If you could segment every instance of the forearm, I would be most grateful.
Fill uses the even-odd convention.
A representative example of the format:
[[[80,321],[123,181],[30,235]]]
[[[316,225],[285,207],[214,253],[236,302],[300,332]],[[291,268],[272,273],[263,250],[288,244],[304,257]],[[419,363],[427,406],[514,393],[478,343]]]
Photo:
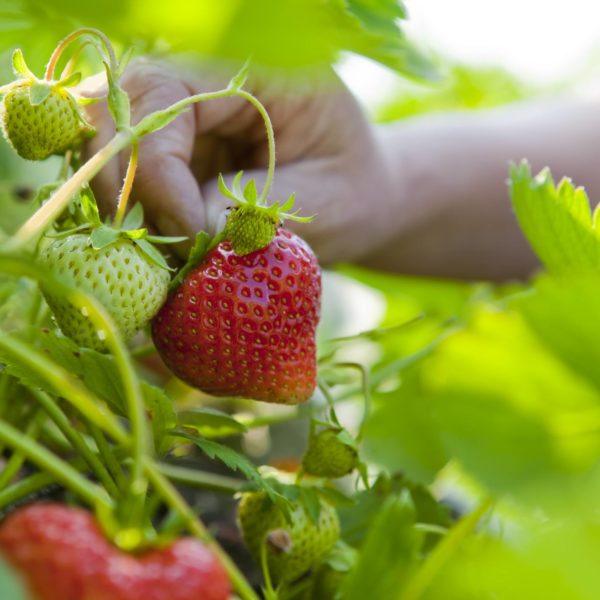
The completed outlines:
[[[566,174],[588,189],[591,197],[600,197],[600,168],[597,157],[598,140],[600,129],[600,112],[594,102],[562,99],[524,103],[492,111],[466,114],[447,114],[413,119],[379,129],[379,137],[393,180],[394,199],[385,206],[389,212],[390,234],[384,246],[370,252],[363,262],[372,266],[404,272],[430,275],[502,279],[527,275],[535,268],[536,262],[519,229],[510,206],[506,184],[508,162],[527,158],[536,170],[548,164],[557,178]]]

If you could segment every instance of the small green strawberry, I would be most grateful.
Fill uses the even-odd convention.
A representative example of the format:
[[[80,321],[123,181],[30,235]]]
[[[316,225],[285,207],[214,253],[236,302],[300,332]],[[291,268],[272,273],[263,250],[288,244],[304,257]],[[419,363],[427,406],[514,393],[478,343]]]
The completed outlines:
[[[71,230],[56,233],[43,239],[39,246],[38,262],[64,283],[88,293],[97,299],[109,312],[124,339],[129,339],[150,321],[165,301],[170,280],[169,268],[163,256],[153,245],[178,242],[186,238],[169,238],[148,235],[147,230],[142,228],[143,216],[141,205],[136,204],[126,217],[121,229],[101,224],[95,203],[85,194],[81,194],[78,203],[79,207],[69,218],[69,223],[76,226],[80,219],[85,222]],[[65,299],[47,290],[43,290],[46,299],[62,332],[80,345],[101,351],[105,350],[104,334],[93,325],[88,316]]]
[[[151,262],[132,241],[121,239],[106,247],[95,249],[88,234],[76,234],[65,238],[44,241],[39,256],[39,262],[64,282],[91,294],[102,303],[111,315],[124,338],[129,339],[153,317],[166,298],[170,277],[168,270]],[[102,334],[98,332],[88,317],[62,297],[45,292],[45,297],[61,330],[79,345],[102,351],[105,347]]]
[[[0,122],[4,135],[16,152],[25,159],[38,161],[43,160],[54,154],[61,154],[80,145],[83,140],[93,134],[94,130],[85,120],[76,99],[66,88],[79,82],[79,74],[60,81],[47,81],[36,78],[27,67],[20,51],[16,51],[12,61],[19,79],[2,90],[4,94],[0,114]]]
[[[320,498],[320,508],[318,518],[313,521],[303,504],[296,504],[290,515],[289,522],[281,509],[263,491],[243,493],[238,509],[238,518],[246,545],[256,561],[260,562],[261,548],[265,543],[268,560],[268,566],[271,577],[277,582],[292,582],[320,564],[338,540],[341,531],[336,509],[328,502]]]
[[[307,474],[319,477],[338,478],[350,474],[358,465],[359,459],[357,450],[352,439],[345,429],[335,427],[328,427],[310,436],[308,448],[302,460],[302,467]]]

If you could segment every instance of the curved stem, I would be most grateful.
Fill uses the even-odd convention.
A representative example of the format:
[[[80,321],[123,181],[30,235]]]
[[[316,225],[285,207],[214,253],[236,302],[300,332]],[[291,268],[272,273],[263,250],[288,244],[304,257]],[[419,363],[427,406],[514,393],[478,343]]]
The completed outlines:
[[[257,595],[232,560],[212,538],[202,523],[197,517],[193,511],[170,481],[160,473],[153,461],[146,460],[145,465],[146,471],[153,486],[169,506],[180,514],[185,521],[190,532],[210,547],[217,556],[226,570],[234,588],[242,600],[258,600]]]
[[[46,81],[51,81],[54,77],[56,67],[61,56],[68,46],[80,37],[84,35],[91,35],[99,40],[106,51],[108,57],[111,70],[116,71],[118,65],[112,44],[107,36],[100,31],[94,28],[80,28],[67,36],[60,42],[53,52],[46,68],[45,77]]]
[[[39,491],[55,482],[55,477],[49,473],[45,472],[38,472],[21,480],[6,488],[0,491],[0,510],[9,505]]]
[[[364,410],[356,439],[357,441],[361,440],[364,434],[364,427],[371,410],[371,391],[369,381],[369,374],[367,369],[361,363],[347,362],[342,362],[331,365],[334,367],[349,368],[357,370],[361,377],[361,387],[364,398]]]
[[[56,394],[66,398],[85,416],[107,431],[120,442],[126,441],[127,437],[117,420],[109,411],[105,410],[102,403],[88,392],[86,388],[82,386],[77,378],[51,361],[43,354],[8,334],[0,337],[0,348],[9,356],[30,368],[50,385]]]
[[[156,467],[160,472],[171,480],[188,486],[230,494],[234,494],[240,491],[246,483],[244,480],[237,479],[221,475],[205,472],[180,466],[163,463],[157,463]]]
[[[130,158],[123,185],[119,197],[114,222],[114,226],[118,228],[121,226],[125,215],[128,202],[132,188],[138,163],[139,145],[137,142],[133,142]]]
[[[87,427],[95,443],[101,458],[104,462],[109,472],[120,490],[125,490],[126,486],[126,480],[124,472],[102,430],[94,424],[88,421]]]
[[[480,520],[493,504],[493,499],[488,497],[482,501],[478,507],[459,521],[434,548],[422,565],[399,595],[399,600],[417,600],[421,598],[436,576],[457,551],[462,542],[475,528]]]
[[[30,438],[25,436],[19,431],[4,421],[0,420],[0,440],[6,444],[21,452],[32,462],[52,475],[74,493],[78,495],[93,507],[101,503],[111,508],[113,504],[103,488],[90,482],[71,466],[67,463]]]
[[[75,194],[85,185],[114,157],[132,141],[132,132],[122,131],[117,134],[108,144],[92,157],[57,190],[53,194],[48,201],[39,208],[4,245],[5,250],[17,250],[42,234],[67,206]]]
[[[104,464],[100,461],[98,457],[89,447],[83,438],[79,433],[71,424],[68,418],[53,399],[46,393],[31,386],[29,390],[39,403],[45,412],[51,419],[73,448],[85,461],[111,496],[115,498],[119,496],[119,491]]]
[[[275,141],[273,126],[267,111],[261,102],[255,96],[244,90],[235,90],[236,95],[240,96],[249,102],[257,109],[263,120],[265,127],[267,136],[269,157],[268,161],[267,176],[261,193],[259,199],[264,202],[269,194],[274,178],[276,158]]]
[[[262,117],[266,131],[269,155],[266,179],[260,197],[260,201],[265,201],[271,188],[274,177],[276,160],[275,139],[273,127],[267,111],[261,102],[250,93],[240,89],[227,88],[222,90],[193,95],[183,99],[167,108],[153,113],[141,120],[133,129],[136,137],[141,137],[156,129],[153,123],[160,122],[162,127],[180,114],[188,107],[199,102],[236,96],[243,98],[254,106]]]
[[[18,473],[26,459],[24,453],[19,451],[20,452],[14,452],[7,463],[4,468],[0,473],[0,490],[5,489],[12,480],[14,476]],[[32,439],[36,439],[41,428],[41,418],[44,413],[38,412],[30,422],[23,435]]]

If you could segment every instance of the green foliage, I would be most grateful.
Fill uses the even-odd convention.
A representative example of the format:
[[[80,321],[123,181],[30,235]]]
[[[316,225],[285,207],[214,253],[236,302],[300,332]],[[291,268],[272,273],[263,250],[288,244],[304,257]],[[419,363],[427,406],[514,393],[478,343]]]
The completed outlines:
[[[175,51],[195,51],[214,58],[243,61],[250,55],[256,64],[279,67],[323,66],[335,60],[341,51],[357,52],[410,76],[436,78],[435,67],[403,35],[397,22],[406,15],[397,0],[326,0],[282,0],[276,3],[269,0],[200,0],[192,3],[182,0],[167,3],[157,0],[149,0],[145,2],[106,0],[94,3],[83,3],[72,0],[59,0],[49,3],[38,0],[17,0],[0,12],[4,24],[0,51],[18,45],[23,47],[35,69],[41,68],[54,45],[76,25],[92,26],[101,29],[116,41],[127,44],[133,41],[146,50],[166,43]]]
[[[25,591],[20,582],[3,561],[0,564],[0,597],[15,600],[25,600],[26,598]]]
[[[390,598],[400,588],[416,565],[423,536],[415,530],[415,510],[408,491],[396,496],[392,496],[381,506],[372,524],[355,567],[347,576],[342,592],[346,600],[360,600],[368,597],[379,598]]]
[[[563,178],[557,187],[549,170],[545,169],[533,178],[529,166],[524,160],[520,165],[511,167],[510,176],[510,188],[513,206],[521,227],[532,247],[549,271],[556,274],[572,274],[578,272],[597,272],[600,265],[600,239],[597,213],[592,214],[589,200],[583,188],[574,186],[568,178]]]
[[[426,86],[403,82],[398,84],[396,90],[375,110],[375,117],[377,121],[385,123],[419,115],[442,112],[475,110],[495,107],[517,101],[532,96],[535,92],[526,84],[501,68],[479,68],[466,65],[455,65],[447,69],[440,83]]]

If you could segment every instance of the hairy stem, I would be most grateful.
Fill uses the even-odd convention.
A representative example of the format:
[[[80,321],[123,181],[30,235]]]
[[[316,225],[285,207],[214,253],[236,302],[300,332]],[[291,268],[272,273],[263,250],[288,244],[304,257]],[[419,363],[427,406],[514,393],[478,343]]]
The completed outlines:
[[[235,90],[236,94],[240,97],[251,103],[257,109],[263,120],[265,127],[267,136],[269,159],[266,179],[259,199],[264,202],[266,200],[271,188],[274,179],[276,158],[275,141],[273,126],[267,111],[260,101],[250,93],[243,90]]]
[[[45,79],[49,81],[53,80],[56,68],[61,56],[68,46],[82,36],[87,35],[97,38],[105,49],[109,62],[111,70],[116,71],[118,65],[112,44],[109,39],[104,33],[97,29],[88,27],[78,29],[67,36],[60,42],[53,52],[46,68],[45,75]]]
[[[49,395],[42,391],[32,387],[30,391],[48,416],[54,423],[71,445],[85,461],[111,496],[115,498],[119,496],[119,491],[104,464],[100,461],[98,457],[90,448],[78,431],[74,428],[67,417],[57,404]]]
[[[258,600],[257,595],[232,560],[214,540],[178,491],[164,475],[160,472],[152,461],[147,460],[145,464],[148,476],[153,486],[171,508],[178,512],[185,521],[190,532],[208,545],[218,557],[228,574],[234,588],[242,600]]]
[[[100,502],[111,509],[112,503],[104,489],[90,482],[71,466],[67,463],[30,438],[25,436],[21,432],[4,421],[0,420],[0,440],[9,446],[22,453],[32,462],[55,477],[61,483],[92,506],[97,506]]]
[[[77,171],[51,196],[49,200],[38,209],[4,245],[5,250],[17,250],[41,235],[67,206],[75,194],[95,176],[105,165],[131,142],[132,136],[131,132],[121,131],[103,148],[91,158]]]
[[[123,185],[119,197],[114,222],[115,227],[119,228],[123,222],[132,188],[138,163],[139,144],[135,141],[132,146],[131,154]]]

